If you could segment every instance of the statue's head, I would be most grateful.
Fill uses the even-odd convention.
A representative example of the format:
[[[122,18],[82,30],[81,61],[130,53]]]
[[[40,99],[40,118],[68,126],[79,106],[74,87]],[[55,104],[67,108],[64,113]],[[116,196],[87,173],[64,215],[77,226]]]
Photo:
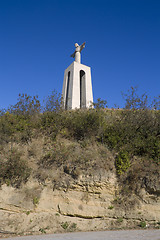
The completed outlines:
[[[78,47],[80,45],[77,43],[75,43],[75,47]]]

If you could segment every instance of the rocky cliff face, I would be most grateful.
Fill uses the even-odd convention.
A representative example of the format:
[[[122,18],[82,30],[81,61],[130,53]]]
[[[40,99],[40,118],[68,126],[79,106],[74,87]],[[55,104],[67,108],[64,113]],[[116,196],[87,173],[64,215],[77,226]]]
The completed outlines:
[[[65,173],[62,175],[58,184],[47,178],[43,183],[43,184],[31,176],[27,183],[22,185],[21,188],[14,188],[5,184],[1,186],[0,193],[0,229],[1,235],[6,236],[14,234],[34,234],[49,233],[69,231],[84,231],[128,228],[141,227],[159,227],[160,221],[160,188],[157,176],[153,182],[146,178],[144,184],[144,178],[142,184],[137,193],[121,194],[122,190],[122,186],[119,183],[115,172],[101,168],[90,175],[82,174],[76,179]]]

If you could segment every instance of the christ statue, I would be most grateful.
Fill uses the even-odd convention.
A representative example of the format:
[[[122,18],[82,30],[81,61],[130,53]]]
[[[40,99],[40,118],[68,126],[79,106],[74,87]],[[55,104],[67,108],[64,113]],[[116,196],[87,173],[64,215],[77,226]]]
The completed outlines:
[[[79,44],[77,43],[75,43],[75,49],[76,47],[75,52],[70,56],[76,59],[75,60],[76,62],[81,63],[81,52],[85,46],[85,42],[79,46]]]

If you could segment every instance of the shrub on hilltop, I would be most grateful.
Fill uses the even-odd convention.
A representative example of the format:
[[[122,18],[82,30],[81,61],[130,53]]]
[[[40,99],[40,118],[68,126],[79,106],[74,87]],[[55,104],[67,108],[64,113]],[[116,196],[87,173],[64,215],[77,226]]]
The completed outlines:
[[[97,162],[103,160],[103,165],[108,164],[107,155],[111,152],[114,157],[113,159],[118,175],[122,175],[132,169],[135,159],[143,159],[139,164],[143,165],[145,161],[153,164],[158,165],[160,161],[160,121],[159,98],[155,98],[150,105],[147,95],[138,96],[135,89],[133,87],[130,92],[124,95],[126,104],[124,109],[106,109],[106,101],[100,99],[94,104],[95,108],[87,109],[79,109],[68,111],[62,109],[62,99],[54,90],[41,106],[38,96],[32,97],[25,94],[19,96],[17,104],[6,110],[1,111],[0,118],[0,164],[1,172],[0,179],[1,183],[7,181],[18,186],[22,182],[27,180],[30,174],[30,156],[33,156],[34,149],[29,150],[34,139],[44,139],[43,145],[37,154],[43,153],[40,157],[35,154],[34,158],[38,168],[52,168],[53,165],[57,167],[64,167],[68,164],[74,166],[79,163],[79,167],[88,168],[102,165]],[[24,148],[28,149],[28,157],[23,158],[23,152],[21,156],[13,151],[15,145],[18,153],[21,146],[22,153]],[[98,150],[94,157],[94,151],[101,148],[102,145],[103,150]],[[67,141],[64,145],[65,138]],[[92,148],[93,156],[91,153]]]

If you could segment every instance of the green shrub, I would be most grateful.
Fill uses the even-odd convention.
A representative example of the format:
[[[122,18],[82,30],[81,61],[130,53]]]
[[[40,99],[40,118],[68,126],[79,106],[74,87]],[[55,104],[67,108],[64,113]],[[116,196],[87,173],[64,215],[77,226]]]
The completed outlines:
[[[141,221],[140,224],[140,225],[141,228],[145,228],[146,226],[146,222],[145,221]]]
[[[29,115],[27,118],[23,115],[17,115],[7,112],[2,116],[0,118],[0,141],[1,143],[17,141],[28,142],[31,138],[33,134],[33,130],[36,126],[37,127],[33,120],[32,121]],[[37,123],[38,125],[38,120]]]
[[[21,153],[20,153],[16,150],[14,149],[10,151],[7,161],[4,161],[0,160],[0,170],[1,168],[0,175],[0,183],[10,182],[10,184],[14,186],[19,187],[22,182],[26,182],[28,179],[30,175],[31,171],[31,169],[30,169],[25,161],[21,159]]]
[[[42,131],[47,135],[50,136],[54,141],[56,137],[61,130],[62,128],[61,124],[62,120],[61,115],[59,113],[52,111],[54,112],[44,112],[41,116],[40,126]]]
[[[40,101],[38,100],[38,96],[33,96],[33,97],[29,95],[25,94],[19,94],[18,100],[16,104],[12,106],[8,109],[9,112],[14,114],[17,115],[22,115],[27,117],[30,116],[34,116],[40,112],[41,108]]]
[[[65,222],[61,224],[61,227],[66,230],[69,226],[69,223],[67,222]]]
[[[92,136],[96,136],[97,134],[103,118],[104,117],[101,113],[101,111],[97,111],[93,109],[87,109],[83,110],[79,109],[81,110],[76,110],[71,112],[67,112],[63,113],[62,118],[63,116],[63,126],[68,129],[70,136],[74,137],[77,140],[82,140],[86,138],[90,138]]]
[[[106,114],[106,122],[103,126],[101,135],[103,135],[103,141],[112,151],[112,149],[118,152],[122,149],[128,152],[133,156],[147,157],[153,160],[158,164],[160,160],[160,140],[159,135],[160,115],[159,111],[155,111],[146,109],[134,109],[128,110],[118,110],[112,114],[112,121],[109,122]]]
[[[116,162],[115,163],[117,172],[119,175],[125,172],[130,166],[130,162],[128,154],[126,151],[122,151],[117,155],[116,160]]]
[[[56,90],[53,90],[51,94],[52,95],[50,95],[44,100],[44,104],[43,111],[46,112],[57,112],[62,111],[63,100],[61,94],[58,94]]]

